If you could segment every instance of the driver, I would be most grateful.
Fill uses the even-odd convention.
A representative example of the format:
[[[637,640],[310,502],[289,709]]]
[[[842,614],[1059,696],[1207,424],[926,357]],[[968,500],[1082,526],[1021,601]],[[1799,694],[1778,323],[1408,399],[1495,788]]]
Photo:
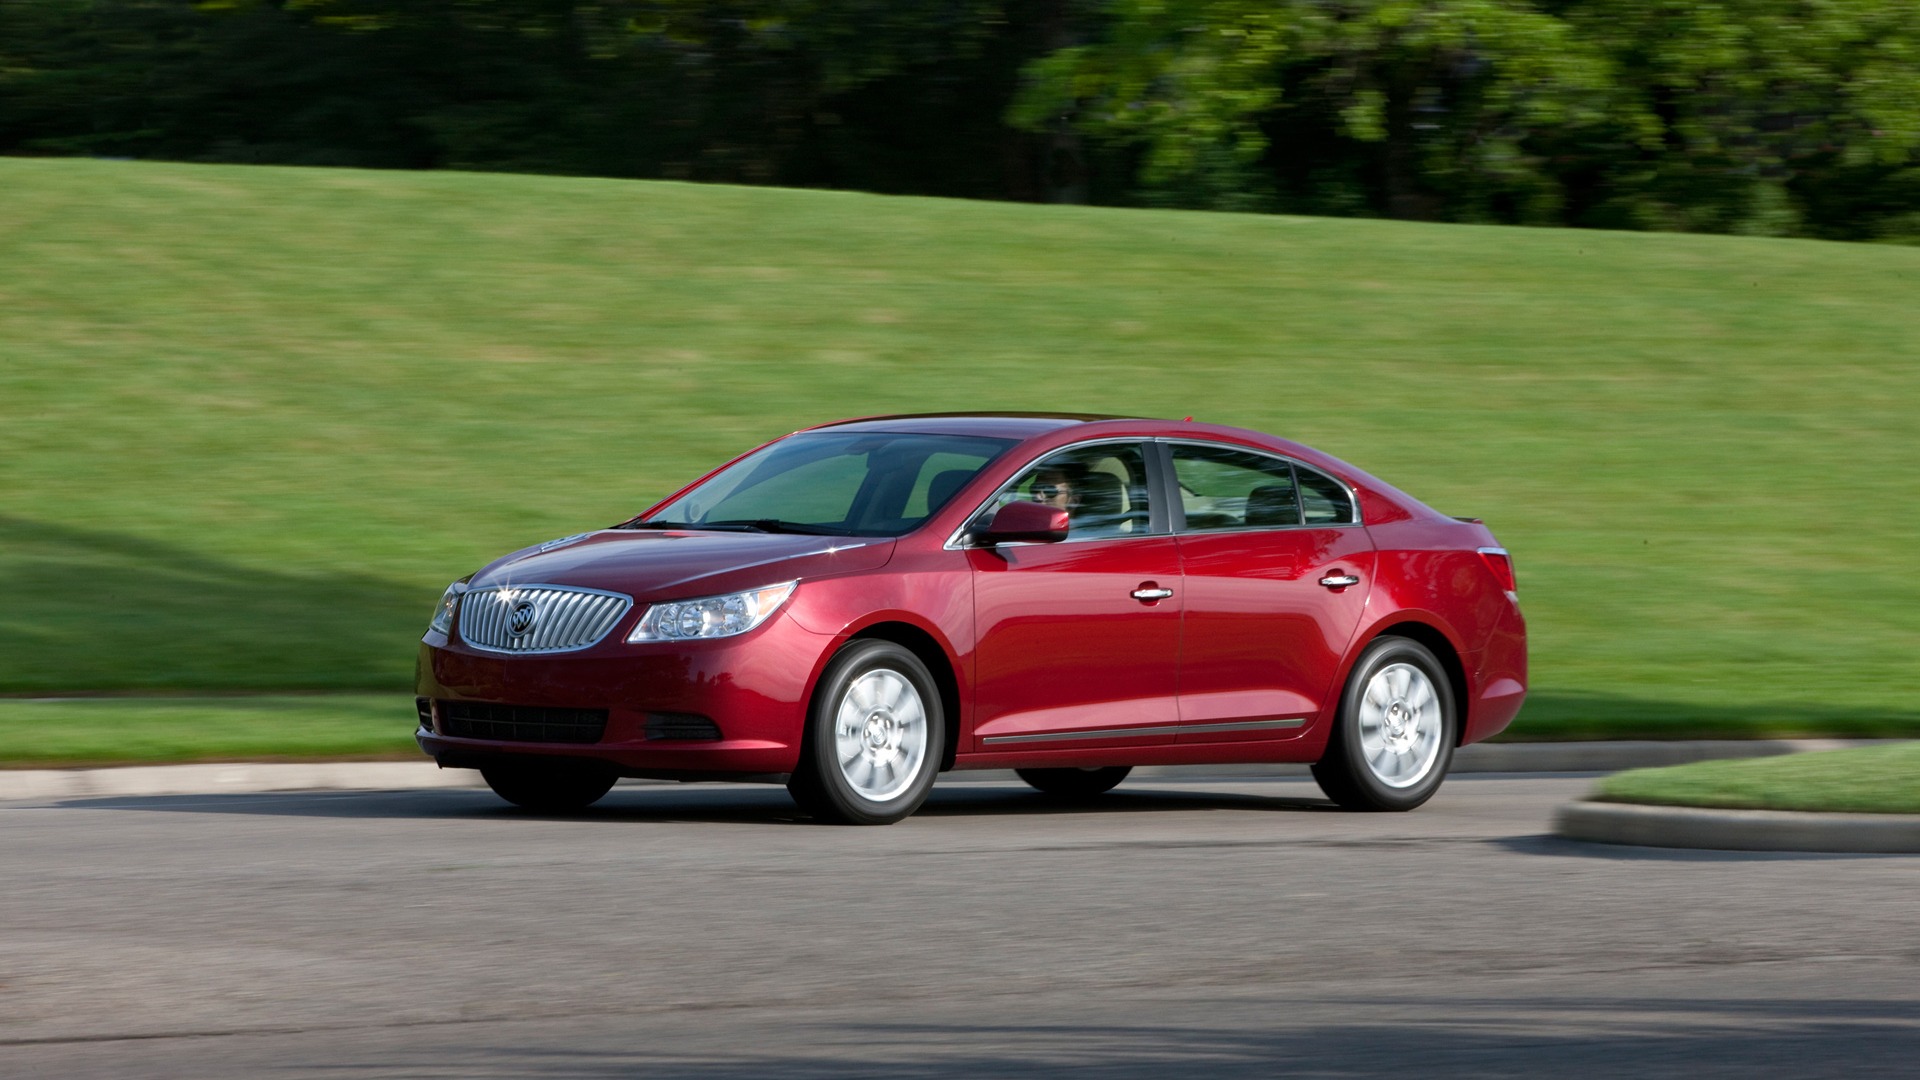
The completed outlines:
[[[1080,481],[1085,469],[1063,463],[1044,466],[1038,471],[1029,489],[1032,500],[1059,509],[1072,511],[1078,507],[1082,485]]]

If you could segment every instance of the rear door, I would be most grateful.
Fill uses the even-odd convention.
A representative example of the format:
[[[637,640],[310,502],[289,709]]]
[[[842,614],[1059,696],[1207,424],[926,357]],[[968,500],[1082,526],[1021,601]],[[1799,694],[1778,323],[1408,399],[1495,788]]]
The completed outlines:
[[[1227,444],[1170,441],[1164,444],[1177,495],[1174,517],[1184,585],[1182,682],[1178,703],[1182,744],[1291,738],[1334,700],[1336,672],[1363,614],[1375,560],[1372,542],[1359,522],[1353,494],[1334,478],[1281,457]]]
[[[1173,743],[1178,730],[1177,679],[1181,627],[1180,550],[1151,494],[1148,460],[1153,445],[1138,439],[1077,445],[1043,458],[1000,492],[974,519],[982,522],[1001,506],[1016,499],[1043,502],[1068,510],[1072,530],[1065,542],[968,548],[976,616],[975,677],[975,751],[1060,750]]]

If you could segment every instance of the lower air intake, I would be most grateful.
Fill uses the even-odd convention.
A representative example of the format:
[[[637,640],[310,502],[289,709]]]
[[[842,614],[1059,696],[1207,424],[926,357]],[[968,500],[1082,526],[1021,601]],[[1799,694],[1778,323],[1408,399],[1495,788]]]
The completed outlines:
[[[609,714],[604,710],[542,707],[444,700],[440,705],[440,733],[454,737],[501,741],[588,744],[600,742]]]
[[[645,738],[650,740],[703,741],[719,741],[722,735],[716,724],[707,717],[691,714],[647,713],[645,720]]]

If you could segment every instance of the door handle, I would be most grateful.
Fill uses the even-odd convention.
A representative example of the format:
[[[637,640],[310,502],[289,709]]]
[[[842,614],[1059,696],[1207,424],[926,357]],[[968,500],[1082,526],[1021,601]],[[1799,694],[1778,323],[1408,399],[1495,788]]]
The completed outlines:
[[[1360,579],[1356,576],[1348,574],[1340,575],[1330,575],[1319,579],[1318,584],[1331,589],[1341,589],[1359,584]]]
[[[1143,602],[1150,603],[1169,598],[1174,595],[1173,590],[1159,587],[1143,587],[1132,591],[1131,596],[1135,599]]]

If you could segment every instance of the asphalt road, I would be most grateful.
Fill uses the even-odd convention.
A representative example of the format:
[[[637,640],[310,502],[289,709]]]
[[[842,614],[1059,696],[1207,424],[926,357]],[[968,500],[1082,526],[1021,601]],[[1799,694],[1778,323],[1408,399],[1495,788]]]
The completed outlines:
[[[472,790],[133,798],[0,805],[0,1077],[381,1077],[1306,1076],[1913,1076],[1920,1057],[1920,857],[1739,854],[1587,846],[1547,836],[1552,809],[1587,789],[1586,778],[1458,776],[1413,815],[1352,815],[1331,810],[1308,780],[1130,782],[1092,809],[1061,808],[1008,783],[946,783],[919,816],[889,829],[826,828],[805,823],[777,787],[622,787],[585,819],[533,819]]]

